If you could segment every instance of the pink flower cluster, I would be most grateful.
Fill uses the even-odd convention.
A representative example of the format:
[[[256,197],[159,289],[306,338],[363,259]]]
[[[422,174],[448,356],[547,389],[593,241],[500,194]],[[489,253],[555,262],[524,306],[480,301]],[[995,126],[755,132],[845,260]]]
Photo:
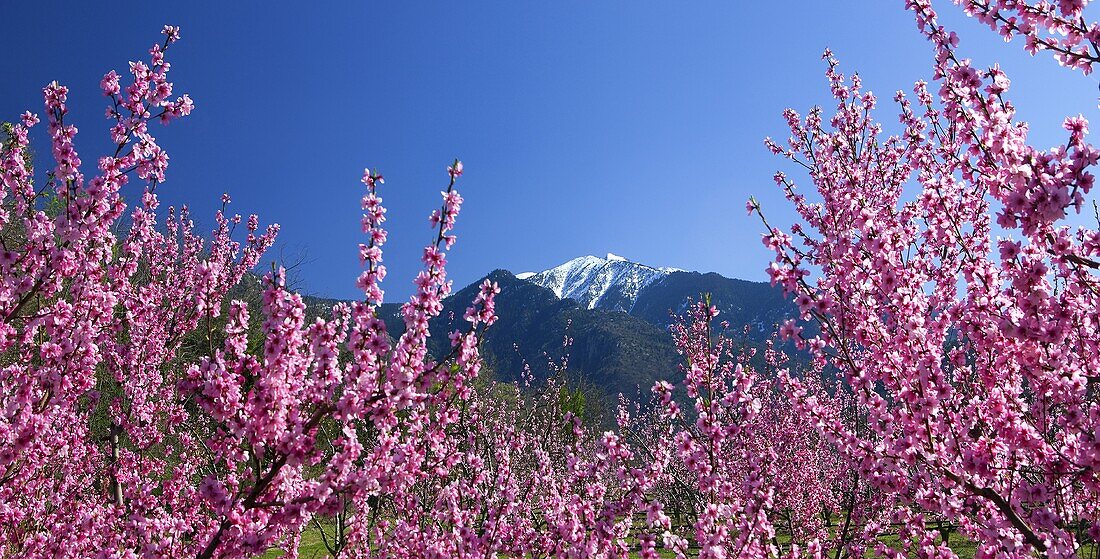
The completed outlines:
[[[935,49],[935,90],[919,81],[910,96],[896,94],[901,131],[889,136],[872,116],[878,99],[863,90],[858,75],[845,79],[828,51],[826,75],[837,107],[830,117],[817,107],[804,117],[790,110],[786,114],[791,133],[785,145],[768,139],[768,149],[797,163],[813,186],[813,200],[782,172],[774,178],[802,217],[786,234],[765,222],[764,244],[776,254],[770,278],[793,297],[803,320],[816,324],[814,330],[789,322],[781,332],[809,350],[818,366],[835,369],[851,392],[851,413],[838,413],[828,394],[792,379],[790,392],[799,414],[836,448],[851,476],[842,489],[844,528],[837,537],[839,547],[856,556],[870,549],[887,556],[954,557],[945,535],[956,530],[976,544],[979,557],[1078,557],[1100,532],[1100,407],[1096,387],[1100,362],[1098,232],[1061,223],[1070,209],[1080,211],[1092,187],[1100,151],[1086,142],[1088,124],[1081,116],[1067,119],[1068,142],[1049,150],[1033,148],[1008,96],[1009,80],[998,66],[980,70],[958,55],[958,37],[941,26],[928,0],[906,2]],[[1082,2],[966,2],[967,12],[1003,25],[1002,32],[1027,34],[1031,45],[1058,51],[1064,64],[1087,70],[1092,57],[1083,48],[1096,26],[1082,23]],[[1057,40],[1038,34],[1041,27],[1065,37]],[[900,537],[889,546],[879,536],[890,532]]]
[[[1008,96],[1010,81],[999,67],[980,69],[958,54],[958,37],[941,26],[928,0],[906,1],[934,49],[934,81],[895,95],[899,124],[892,136],[871,116],[879,101],[825,53],[835,111],[784,112],[791,136],[766,147],[795,163],[814,189],[806,194],[783,172],[774,177],[800,217],[787,231],[765,222],[764,245],[777,256],[767,272],[791,297],[798,313],[761,352],[742,346],[705,296],[672,331],[684,363],[678,374],[653,385],[649,402],[619,402],[616,430],[599,432],[567,408],[569,388],[557,378],[538,388],[485,381],[479,343],[496,318],[497,284],[480,284],[441,356],[430,353],[428,343],[453,287],[445,269],[463,199],[455,187],[465,168],[452,162],[412,296],[400,307],[401,333],[389,332],[382,313],[386,214],[378,171],[363,171],[360,300],[313,319],[278,267],[263,278],[261,302],[228,300],[274,241],[279,228],[219,211],[209,240],[195,233],[188,208],[160,210],[156,189],[165,179],[169,159],[148,128],[191,114],[189,96],[174,97],[165,52],[180,36],[176,27],[123,77],[110,71],[101,82],[114,149],[86,179],[67,116],[68,89],[54,82],[43,89],[53,166],[39,187],[30,164],[28,131],[41,120],[30,111],[6,128],[0,162],[0,555],[24,557],[251,557],[278,546],[294,557],[305,526],[312,525],[336,557],[659,557],[660,547],[679,557],[953,557],[951,533],[976,543],[978,557],[1076,557],[1100,538],[1100,231],[1063,223],[1090,196],[1100,152],[1088,143],[1084,117],[1066,119],[1066,144],[1045,150],[1033,148]],[[961,2],[968,13],[1086,73],[1095,59],[1095,25],[1083,20],[1084,2]],[[127,204],[120,191],[134,179],[141,185],[140,202]],[[760,205],[751,199],[746,208],[764,218]]]
[[[841,472],[832,447],[794,410],[787,385],[795,382],[823,394],[820,367],[806,372],[800,381],[793,380],[785,354],[767,347],[762,364],[774,375],[764,375],[757,371],[757,353],[742,346],[714,321],[719,312],[705,300],[695,304],[672,330],[676,344],[686,363],[681,388],[662,380],[653,387],[654,402],[648,410],[637,407],[632,414],[620,408],[619,425],[631,449],[647,467],[635,469],[636,510],[645,511],[645,523],[639,527],[639,557],[658,558],[658,542],[679,557],[688,557],[692,546],[698,546],[698,556],[710,558],[735,557],[821,556],[831,549],[823,512],[837,509],[838,492],[834,482]],[[825,398],[821,409],[841,403],[842,398]],[[683,408],[682,388],[691,407]]]
[[[462,452],[449,434],[471,394],[468,384],[481,367],[477,341],[494,320],[495,284],[486,283],[466,314],[469,329],[453,334],[453,353],[434,362],[427,353],[428,324],[451,289],[444,268],[461,199],[453,184],[463,170],[458,160],[451,166],[442,208],[433,215],[438,239],[424,251],[425,269],[417,279],[418,292],[402,309],[406,330],[394,342],[380,319],[384,209],[376,191],[383,177],[370,171],[364,175],[363,229],[369,241],[361,246],[363,302],[335,308],[330,319],[307,320],[302,297],[286,290],[282,269],[265,276],[261,309],[226,297],[273,243],[278,227],[261,232],[255,215],[245,220],[244,241],[234,239],[242,218],[218,212],[209,242],[196,235],[188,210],[169,208],[164,224],[158,224],[157,186],[164,181],[169,158],[151,133],[148,123],[186,117],[194,106],[186,94],[173,100],[166,49],[179,38],[179,28],[165,27],[165,41],[151,48],[149,62],[131,62],[129,84],[112,71],[102,81],[115,151],[99,159],[98,175],[86,180],[74,142],[77,130],[66,122],[68,89],[54,82],[43,90],[54,165],[44,188],[36,188],[29,160],[28,130],[40,120],[28,111],[11,129],[0,153],[0,229],[4,246],[0,262],[0,352],[4,355],[0,376],[0,553],[23,557],[246,557],[280,545],[292,550],[306,521],[347,509],[356,511],[342,537],[350,555],[374,554],[376,502],[383,496],[401,504],[415,498],[412,490]],[[138,204],[129,209],[119,191],[135,177],[145,185]],[[262,314],[262,341],[252,338],[251,317]]]
[[[1008,42],[1017,37],[1023,37],[1025,50],[1033,55],[1041,50],[1050,51],[1061,66],[1080,70],[1087,75],[1091,73],[1093,64],[1100,60],[1100,24],[1087,22],[1083,14],[1089,0],[1066,0],[1031,2],[1020,0],[952,0],[962,6],[965,12],[998,33]],[[915,9],[920,13],[926,13],[925,8],[919,6],[928,4],[923,0],[914,0],[907,2],[910,9]]]

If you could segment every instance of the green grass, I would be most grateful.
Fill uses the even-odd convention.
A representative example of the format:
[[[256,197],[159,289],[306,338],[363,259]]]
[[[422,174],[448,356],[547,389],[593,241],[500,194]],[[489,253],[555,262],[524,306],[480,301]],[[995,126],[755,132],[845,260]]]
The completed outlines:
[[[320,559],[330,557],[324,544],[319,530],[314,526],[309,526],[303,532],[298,551],[300,559]],[[263,559],[273,559],[281,557],[285,555],[284,549],[272,549],[259,556]]]
[[[319,530],[314,526],[308,526],[302,535],[301,542],[299,549],[299,556],[303,559],[321,559],[329,557],[328,553],[323,543]],[[950,537],[950,548],[962,559],[973,559],[977,548],[976,543],[965,538],[957,532],[953,532]],[[1095,544],[1089,544],[1082,549],[1081,557],[1100,557],[1100,551]],[[898,548],[899,541],[896,535],[891,534],[882,536],[880,540],[888,546]],[[271,549],[259,557],[263,559],[273,559],[281,557],[286,553],[281,549]],[[675,556],[670,550],[658,549],[659,555],[662,559],[671,559]],[[790,539],[780,534],[779,538],[780,544],[786,544]]]

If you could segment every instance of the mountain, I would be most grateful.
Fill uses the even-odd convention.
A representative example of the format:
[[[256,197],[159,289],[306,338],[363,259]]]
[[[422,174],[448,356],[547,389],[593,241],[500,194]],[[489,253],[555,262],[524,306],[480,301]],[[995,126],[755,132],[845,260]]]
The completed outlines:
[[[630,261],[609,252],[606,257],[584,256],[569,261],[559,266],[541,272],[517,274],[516,277],[549,289],[559,298],[573,299],[585,308],[630,312],[640,293],[651,284],[666,277],[671,273],[681,271],[673,268],[656,268]]]
[[[525,368],[538,380],[556,374],[567,359],[567,377],[591,387],[610,410],[620,393],[633,398],[640,390],[644,395],[656,380],[676,380],[680,359],[668,330],[677,315],[682,315],[689,303],[707,293],[720,311],[719,320],[730,322],[730,334],[753,346],[770,337],[775,325],[794,312],[779,290],[767,284],[727,278],[715,273],[702,273],[647,266],[610,254],[605,258],[584,256],[543,272],[515,274],[498,269],[485,276],[499,284],[501,292],[496,298],[497,322],[488,330],[481,347],[487,373],[502,381],[518,381]],[[429,352],[437,357],[450,351],[449,332],[466,325],[462,314],[475,296],[483,277],[446,298],[442,314],[430,322]],[[404,330],[397,303],[386,303],[378,311],[393,338]],[[306,297],[310,315],[327,314],[336,300]]]
[[[503,381],[522,381],[521,374],[526,368],[535,379],[544,379],[555,374],[567,361],[567,376],[574,382],[580,381],[596,390],[609,407],[620,392],[632,396],[639,390],[646,392],[656,380],[673,378],[680,358],[667,331],[644,320],[622,312],[585,308],[572,299],[559,297],[552,290],[518,278],[507,270],[497,270],[446,297],[442,313],[429,323],[429,353],[435,356],[445,355],[450,349],[449,332],[469,326],[462,317],[485,278],[496,281],[502,290],[495,298],[498,320],[487,332],[481,346],[486,372]],[[398,337],[404,330],[398,303],[385,303],[378,310],[391,337]],[[305,297],[309,316],[326,316],[338,300],[316,297]]]
[[[675,316],[682,315],[690,301],[699,300],[703,294],[710,294],[712,302],[720,311],[720,320],[729,321],[737,333],[747,325],[750,339],[764,340],[774,331],[774,325],[793,315],[794,309],[784,298],[780,290],[765,283],[727,278],[715,273],[690,272],[674,268],[656,267],[630,261],[620,256],[608,254],[606,258],[583,256],[542,272],[527,272],[514,276],[550,290],[560,298],[573,300],[586,309],[624,312],[665,330],[673,323]]]
[[[688,301],[698,301],[703,294],[709,294],[713,305],[719,310],[718,321],[728,321],[734,331],[739,332],[747,326],[749,338],[760,340],[770,337],[775,330],[775,326],[796,315],[794,305],[786,300],[780,288],[774,287],[767,283],[728,278],[715,273],[683,272],[679,271],[671,273],[647,286],[639,294],[629,314],[666,329],[673,321],[675,316],[682,315],[687,309]]]
[[[482,344],[487,366],[498,379],[508,381],[519,380],[525,364],[536,378],[550,376],[567,358],[569,375],[595,387],[612,399],[620,392],[633,395],[638,388],[646,392],[655,380],[670,378],[676,374],[679,358],[668,332],[626,313],[586,308],[573,300],[560,298],[551,290],[518,278],[505,270],[497,270],[486,276],[500,285],[501,291],[496,298],[497,322],[489,328]],[[443,313],[429,325],[433,334],[430,350],[437,355],[450,348],[445,333],[464,326],[463,312],[477,293],[480,280],[446,298]]]

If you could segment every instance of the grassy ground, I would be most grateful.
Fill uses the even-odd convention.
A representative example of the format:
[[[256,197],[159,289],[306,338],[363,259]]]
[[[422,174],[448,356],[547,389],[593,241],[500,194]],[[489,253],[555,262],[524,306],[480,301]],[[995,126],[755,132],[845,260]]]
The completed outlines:
[[[300,559],[321,559],[329,557],[319,532],[315,527],[309,526],[303,534],[299,551]],[[950,546],[961,559],[974,559],[977,544],[964,538],[956,533],[952,533],[950,541]],[[1088,546],[1082,550],[1081,557],[1100,557],[1100,552],[1095,544]],[[284,551],[277,550],[270,550],[261,556],[262,559],[274,559],[284,556]],[[883,536],[881,541],[894,548],[897,543],[897,536]],[[665,559],[671,559],[675,556],[670,552],[665,550],[659,550],[660,558]],[[781,536],[781,544],[786,543]]]
[[[328,552],[316,527],[310,526],[303,532],[299,549],[299,557],[302,559],[320,559],[329,557]],[[281,557],[285,554],[283,550],[277,549],[273,549],[260,556],[263,559],[273,559]]]

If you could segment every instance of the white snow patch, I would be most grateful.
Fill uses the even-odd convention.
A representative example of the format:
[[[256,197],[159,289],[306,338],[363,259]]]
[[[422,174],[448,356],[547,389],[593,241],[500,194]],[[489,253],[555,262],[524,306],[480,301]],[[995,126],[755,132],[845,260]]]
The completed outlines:
[[[526,280],[537,274],[534,272],[521,272],[521,273],[514,274],[517,279]]]
[[[677,270],[670,268],[657,268],[633,262],[609,252],[606,258],[591,256],[578,257],[554,268],[531,275],[516,276],[550,289],[559,297],[573,299],[586,308],[602,308],[629,312],[643,288]]]

